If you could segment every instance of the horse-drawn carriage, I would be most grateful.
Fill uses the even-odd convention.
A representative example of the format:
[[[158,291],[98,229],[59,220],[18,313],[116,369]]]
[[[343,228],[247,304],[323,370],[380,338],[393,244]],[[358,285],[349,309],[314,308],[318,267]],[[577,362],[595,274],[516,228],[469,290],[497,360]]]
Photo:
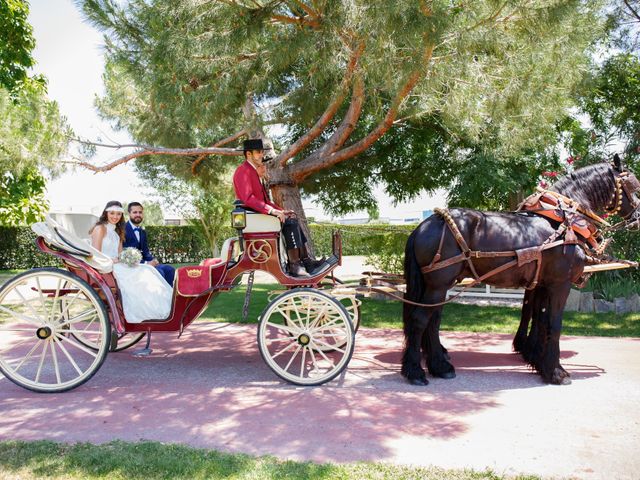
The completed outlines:
[[[236,288],[243,274],[258,271],[270,273],[286,289],[269,302],[259,319],[257,338],[260,353],[269,367],[282,379],[297,385],[318,385],[332,380],[346,368],[354,350],[355,334],[359,321],[359,302],[353,294],[343,292],[327,279],[341,262],[341,238],[339,232],[333,232],[333,254],[311,277],[293,277],[287,273],[281,247],[280,223],[275,217],[258,214],[238,205],[232,214],[232,223],[239,235],[224,241],[220,257],[205,259],[198,265],[183,266],[177,269],[171,311],[168,318],[129,323],[125,317],[117,284],[112,272],[112,260],[51,219],[31,226],[38,236],[36,242],[40,251],[58,257],[65,268],[36,268],[15,276],[0,289],[0,371],[14,383],[36,392],[59,392],[73,389],[90,379],[102,365],[108,352],[129,348],[153,332],[181,332],[197,319],[218,294]]]

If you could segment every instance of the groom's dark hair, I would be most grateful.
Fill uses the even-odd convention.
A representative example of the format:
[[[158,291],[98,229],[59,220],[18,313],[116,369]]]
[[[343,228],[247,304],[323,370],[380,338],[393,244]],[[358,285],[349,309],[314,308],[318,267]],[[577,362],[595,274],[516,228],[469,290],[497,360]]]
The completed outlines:
[[[138,206],[144,208],[142,204],[138,202],[132,202],[128,204],[127,209],[128,213],[130,213],[132,208]]]

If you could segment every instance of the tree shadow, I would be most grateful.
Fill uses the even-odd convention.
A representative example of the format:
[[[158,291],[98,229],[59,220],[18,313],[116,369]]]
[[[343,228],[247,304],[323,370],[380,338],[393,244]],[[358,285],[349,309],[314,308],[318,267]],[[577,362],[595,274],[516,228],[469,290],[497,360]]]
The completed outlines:
[[[458,368],[455,380],[430,379],[430,385],[424,388],[409,385],[399,374],[402,331],[363,329],[358,335],[355,354],[347,370],[330,383],[317,387],[301,387],[287,384],[277,378],[260,357],[256,343],[256,325],[222,324],[195,324],[178,340],[174,334],[154,334],[152,345],[155,352],[148,358],[136,358],[128,351],[110,354],[102,368],[89,382],[74,390],[59,394],[39,394],[27,391],[0,377],[0,403],[4,409],[0,421],[0,439],[47,439],[57,441],[102,443],[114,440],[176,442],[199,447],[301,460],[342,462],[351,461],[380,461],[394,456],[394,445],[404,438],[425,437],[444,440],[456,439],[469,431],[471,418],[483,411],[503,407],[500,395],[503,390],[539,387],[545,384],[514,354],[491,351],[505,348],[505,339],[498,336],[471,334],[445,334],[444,339]],[[581,366],[580,375],[599,374],[597,367]]]

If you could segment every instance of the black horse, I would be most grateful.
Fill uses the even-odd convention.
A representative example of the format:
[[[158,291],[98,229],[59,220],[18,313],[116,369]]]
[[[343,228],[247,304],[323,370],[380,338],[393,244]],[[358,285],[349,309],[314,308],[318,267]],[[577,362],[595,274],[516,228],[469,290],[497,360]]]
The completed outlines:
[[[579,280],[589,259],[582,241],[569,241],[565,238],[575,233],[565,231],[561,222],[528,211],[512,212],[485,212],[467,209],[453,209],[429,217],[411,233],[406,244],[404,265],[407,290],[404,300],[432,306],[420,306],[405,302],[403,309],[405,343],[401,373],[414,385],[428,385],[425,372],[421,365],[421,348],[429,371],[434,377],[455,378],[455,370],[440,342],[439,331],[447,290],[466,277],[480,278],[489,275],[483,282],[503,288],[528,288],[525,296],[520,327],[514,341],[514,347],[546,382],[556,384],[570,383],[569,375],[559,363],[559,342],[564,307],[572,284]],[[614,210],[629,223],[640,222],[640,201],[634,196],[640,185],[633,173],[626,171],[616,155],[614,164],[602,163],[579,169],[557,182],[552,189],[574,206],[578,204],[583,212],[595,213]],[[503,252],[496,256],[486,252]],[[545,250],[538,248],[546,242]],[[527,332],[531,320],[531,331]]]

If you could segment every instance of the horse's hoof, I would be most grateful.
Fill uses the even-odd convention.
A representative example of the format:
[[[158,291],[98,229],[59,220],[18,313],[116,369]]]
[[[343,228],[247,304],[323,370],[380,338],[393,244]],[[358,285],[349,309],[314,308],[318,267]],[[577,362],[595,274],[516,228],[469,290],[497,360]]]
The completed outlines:
[[[570,380],[570,375],[567,371],[562,368],[556,368],[552,376],[550,383],[557,385],[568,385],[572,383],[571,378]]]
[[[444,372],[435,374],[436,377],[444,379],[452,379],[456,377],[456,373],[454,371],[450,371],[448,372]]]
[[[429,382],[428,381],[426,378],[413,378],[415,379],[410,379],[408,380],[411,385],[420,386],[427,386]]]

